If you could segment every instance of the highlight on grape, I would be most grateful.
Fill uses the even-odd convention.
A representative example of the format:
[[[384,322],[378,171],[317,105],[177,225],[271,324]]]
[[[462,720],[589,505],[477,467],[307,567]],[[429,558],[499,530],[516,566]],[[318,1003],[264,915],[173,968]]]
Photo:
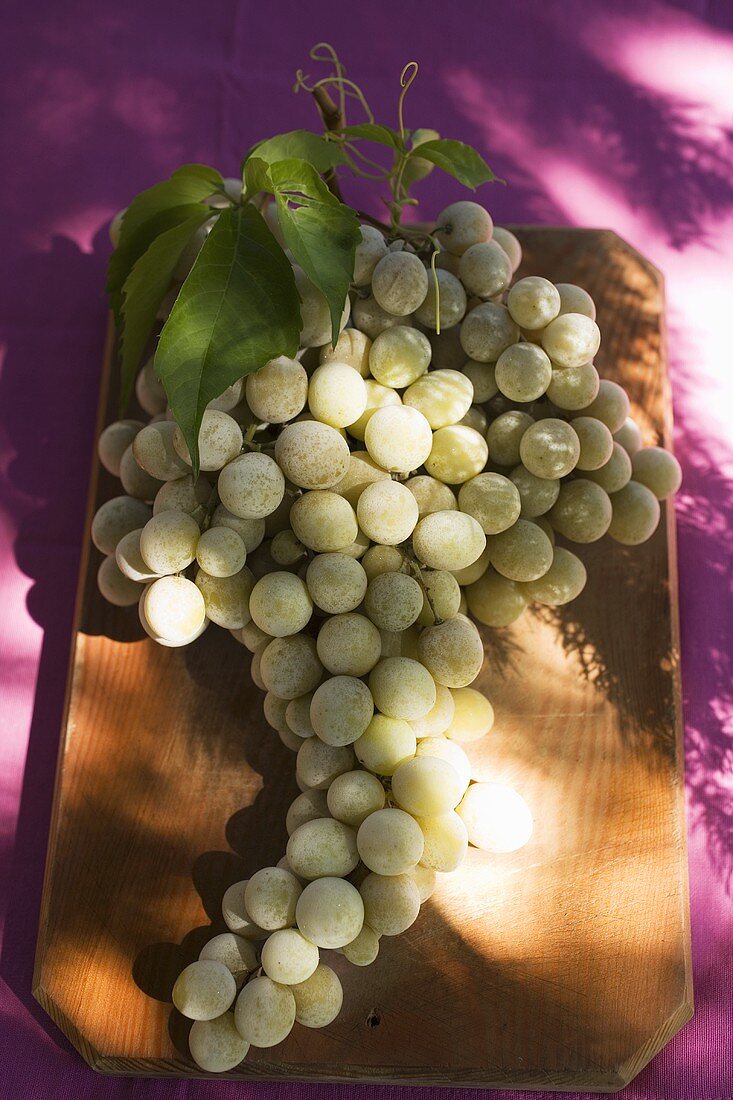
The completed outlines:
[[[630,546],[650,538],[660,519],[660,506],[681,484],[678,462],[661,447],[644,447],[624,389],[599,375],[593,361],[602,340],[593,300],[583,288],[533,275],[515,278],[523,257],[519,240],[476,201],[457,198],[426,228],[401,220],[413,187],[436,166],[472,189],[496,178],[478,153],[462,143],[403,125],[404,99],[417,67],[403,71],[396,130],[379,124],[330,47],[320,44],[311,56],[334,67],[320,82],[298,74],[297,87],[313,93],[325,123],[324,134],[296,131],[261,142],[245,158],[242,179],[224,179],[214,169],[191,164],[137,197],[112,221],[108,288],[119,331],[123,412],[133,392],[141,416],[116,420],[99,437],[99,459],[122,486],[94,515],[91,538],[103,555],[97,586],[111,604],[136,607],[145,632],[163,647],[187,646],[215,623],[252,654],[251,678],[264,693],[264,718],[294,755],[299,794],[287,812],[288,845],[280,862],[227,889],[221,905],[228,932],[214,936],[174,984],[173,1003],[191,1021],[190,1055],[204,1071],[230,1071],[255,1048],[280,1044],[294,1026],[326,1027],[340,1012],[344,991],[321,952],[338,951],[356,967],[375,962],[382,939],[407,931],[442,875],[459,867],[470,844],[497,857],[523,847],[533,832],[532,812],[518,792],[498,783],[474,782],[464,744],[483,738],[495,723],[492,704],[472,686],[484,662],[484,644],[475,623],[506,628],[532,604],[559,606],[577,598],[588,580],[579,548],[605,535]],[[352,171],[390,186],[389,222],[361,215],[342,202],[339,180]],[[367,121],[347,126],[345,108],[356,100]]]

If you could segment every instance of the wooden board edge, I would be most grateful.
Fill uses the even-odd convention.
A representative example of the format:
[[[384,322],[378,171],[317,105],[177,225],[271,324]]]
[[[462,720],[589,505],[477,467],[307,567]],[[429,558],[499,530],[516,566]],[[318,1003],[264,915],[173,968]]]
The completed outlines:
[[[65,691],[59,735],[59,740],[44,871],[32,981],[32,995],[46,1008],[45,1004],[36,994],[36,990],[41,990],[48,920],[48,910],[59,820],[65,749],[68,735],[69,715],[83,610],[83,601],[92,549],[90,531],[95,508],[99,479],[99,463],[97,455],[97,442],[105,424],[111,376],[111,369],[116,335],[113,316],[109,313],[104,342],[90,474],[87,493],[83,534],[75,598]],[[72,1042],[73,1038],[64,1026],[59,1025]],[[57,1022],[53,1012],[48,1013]]]

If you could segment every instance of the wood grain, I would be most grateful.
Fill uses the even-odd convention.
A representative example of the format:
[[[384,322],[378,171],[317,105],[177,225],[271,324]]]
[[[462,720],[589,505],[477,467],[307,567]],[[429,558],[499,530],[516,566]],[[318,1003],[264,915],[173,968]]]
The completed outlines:
[[[280,1048],[255,1052],[231,1077],[393,1082],[605,1091],[622,1088],[692,1015],[692,1003],[682,773],[674,522],[669,510],[651,543],[628,550],[607,540],[581,551],[591,576],[584,596],[562,611],[527,615],[510,630],[484,632],[487,661],[479,683],[496,705],[496,730],[472,752],[476,778],[507,779],[523,793],[535,813],[535,835],[521,852],[496,858],[473,850],[461,871],[442,880],[409,933],[383,942],[379,960],[370,968],[350,968],[338,954],[329,960],[345,982],[345,1007],[334,1025],[322,1031],[295,1030]],[[34,995],[94,1069],[111,1074],[202,1076],[186,1055],[186,1024],[168,1005],[173,978],[220,926],[219,903],[224,887],[283,855],[285,809],[296,793],[293,758],[266,724],[248,672],[249,654],[224,632],[213,629],[187,650],[163,650],[142,636],[134,612],[107,607],[95,592],[96,552],[84,559],[52,823],[34,982]],[[662,280],[657,270],[608,230],[519,229],[525,248],[524,272],[580,283],[596,298],[604,340],[598,362],[602,373],[625,384],[648,443],[669,439],[670,405],[665,369]],[[89,512],[114,486],[94,474]],[[101,406],[107,407],[108,359]]]

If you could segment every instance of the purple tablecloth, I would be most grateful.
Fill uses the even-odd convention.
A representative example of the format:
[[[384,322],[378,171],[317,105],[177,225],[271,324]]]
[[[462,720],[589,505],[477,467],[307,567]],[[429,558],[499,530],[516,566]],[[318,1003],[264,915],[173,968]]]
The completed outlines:
[[[408,125],[428,125],[476,144],[510,186],[486,188],[481,196],[499,220],[612,227],[654,261],[668,278],[670,355],[676,417],[675,442],[686,476],[678,507],[696,1017],[628,1088],[634,1100],[731,1098],[730,907],[733,861],[733,717],[729,580],[733,486],[730,443],[733,361],[733,4],[728,0],[683,0],[668,4],[561,0],[370,3],[262,4],[232,0],[39,1],[3,7],[5,165],[0,176],[2,365],[0,376],[1,668],[3,699],[0,720],[0,865],[5,923],[0,972],[0,1098],[15,1098],[222,1097],[385,1097],[395,1089],[101,1079],[89,1070],[30,997],[31,975],[106,313],[102,291],[109,217],[135,193],[186,161],[203,160],[235,175],[242,153],[261,136],[316,122],[309,96],[291,94],[295,68],[316,71],[307,50],[317,39],[330,38],[384,120],[393,121],[400,69],[412,57],[422,65],[406,109]],[[436,174],[423,189],[425,217],[456,196],[456,188]]]

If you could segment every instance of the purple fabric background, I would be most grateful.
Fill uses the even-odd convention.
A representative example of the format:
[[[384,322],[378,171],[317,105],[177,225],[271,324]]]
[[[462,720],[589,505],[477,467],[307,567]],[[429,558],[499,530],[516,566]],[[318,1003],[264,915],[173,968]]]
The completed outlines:
[[[290,92],[296,67],[314,72],[307,50],[319,38],[331,39],[383,118],[392,119],[401,66],[416,57],[422,72],[408,99],[407,124],[428,125],[476,144],[510,185],[482,193],[498,220],[609,226],[646,253],[667,275],[677,448],[686,479],[678,503],[696,1017],[628,1089],[629,1098],[731,1098],[730,893],[733,862],[733,720],[729,578],[733,484],[730,441],[731,378],[730,323],[733,300],[733,5],[727,0],[669,3],[561,0],[370,3],[262,4],[232,0],[39,1],[4,5],[4,166],[0,178],[2,363],[0,377],[0,559],[2,590],[0,789],[0,878],[5,920],[0,969],[0,1097],[95,1098],[314,1097],[396,1097],[397,1089],[101,1079],[86,1067],[30,997],[31,974],[105,323],[102,274],[109,247],[104,224],[129,198],[185,161],[203,160],[235,175],[242,152],[263,135],[315,122],[310,98]],[[456,188],[436,174],[423,190],[426,217],[456,196]]]

